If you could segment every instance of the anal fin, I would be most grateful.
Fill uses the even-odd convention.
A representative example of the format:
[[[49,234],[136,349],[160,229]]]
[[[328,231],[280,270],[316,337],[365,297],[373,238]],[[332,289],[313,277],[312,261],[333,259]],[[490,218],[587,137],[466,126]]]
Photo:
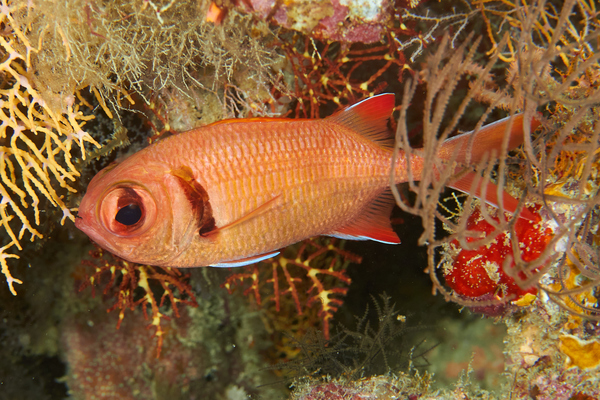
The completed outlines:
[[[388,189],[374,199],[374,201],[364,210],[363,214],[350,223],[327,234],[328,236],[332,236],[344,239],[357,240],[372,240],[388,244],[397,244],[401,241],[391,227],[390,216],[393,207],[395,203],[391,191]]]

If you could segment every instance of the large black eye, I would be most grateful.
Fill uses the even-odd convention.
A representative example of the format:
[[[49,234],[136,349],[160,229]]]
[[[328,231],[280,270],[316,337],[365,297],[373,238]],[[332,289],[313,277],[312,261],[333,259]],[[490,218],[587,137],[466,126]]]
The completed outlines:
[[[124,225],[129,226],[133,225],[139,222],[142,217],[142,211],[139,205],[134,203],[131,203],[119,209],[115,217],[116,221]]]
[[[100,203],[97,212],[102,224],[108,233],[115,235],[119,237],[128,238],[138,237],[147,232],[150,228],[154,227],[157,217],[158,211],[155,200],[151,193],[142,186],[131,183],[124,183],[114,187],[105,194]]]

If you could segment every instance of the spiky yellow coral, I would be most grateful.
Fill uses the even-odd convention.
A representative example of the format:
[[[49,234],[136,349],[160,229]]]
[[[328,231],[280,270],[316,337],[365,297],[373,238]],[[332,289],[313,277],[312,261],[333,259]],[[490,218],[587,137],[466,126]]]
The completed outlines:
[[[65,202],[65,194],[77,192],[72,184],[79,175],[73,160],[79,156],[85,159],[85,142],[100,146],[83,128],[86,121],[93,119],[92,115],[85,115],[79,110],[74,94],[66,95],[63,110],[49,104],[31,82],[30,77],[32,53],[39,52],[43,42],[32,45],[12,16],[13,6],[2,0],[0,4],[0,23],[4,28],[4,34],[0,35],[0,78],[2,85],[0,92],[0,193],[0,222],[4,245],[0,249],[0,266],[12,294],[16,295],[14,284],[23,282],[13,277],[9,269],[8,259],[20,257],[13,251],[22,249],[21,241],[27,233],[31,241],[44,236],[40,231],[40,213],[50,206],[62,210],[61,225],[67,219],[75,219]]]

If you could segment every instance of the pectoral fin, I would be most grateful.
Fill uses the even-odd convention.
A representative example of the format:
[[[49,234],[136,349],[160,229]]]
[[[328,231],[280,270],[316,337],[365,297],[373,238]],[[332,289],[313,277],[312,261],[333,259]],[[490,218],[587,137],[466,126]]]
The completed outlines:
[[[278,195],[264,203],[244,216],[230,223],[220,227],[216,227],[212,231],[204,233],[203,236],[209,236],[238,225],[254,218],[260,215],[272,207],[279,198],[281,198],[281,195]]]

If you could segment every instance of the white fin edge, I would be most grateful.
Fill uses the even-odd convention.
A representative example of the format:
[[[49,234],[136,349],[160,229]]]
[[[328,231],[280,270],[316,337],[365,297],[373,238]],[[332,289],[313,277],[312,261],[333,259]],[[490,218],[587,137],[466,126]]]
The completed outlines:
[[[281,252],[277,251],[275,252],[269,253],[256,256],[239,260],[236,260],[210,265],[210,267],[226,268],[239,267],[253,264],[267,259],[278,255]]]

